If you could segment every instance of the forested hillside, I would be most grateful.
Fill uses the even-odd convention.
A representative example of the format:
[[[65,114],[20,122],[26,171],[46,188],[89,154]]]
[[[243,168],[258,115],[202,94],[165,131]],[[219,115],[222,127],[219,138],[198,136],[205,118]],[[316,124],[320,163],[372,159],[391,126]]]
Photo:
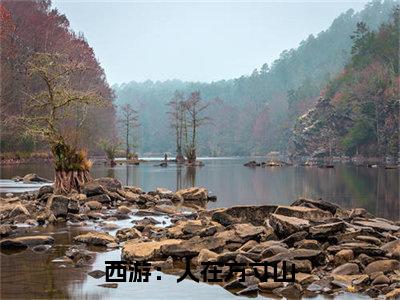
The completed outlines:
[[[199,132],[199,155],[229,155],[262,154],[274,150],[286,151],[291,130],[297,118],[315,105],[323,87],[342,70],[351,57],[352,41],[350,37],[356,28],[358,22],[365,22],[371,30],[376,30],[384,22],[388,21],[396,1],[387,1],[375,1],[367,4],[363,10],[357,13],[352,10],[347,11],[334,20],[330,27],[316,36],[311,35],[295,49],[283,51],[278,59],[270,66],[265,64],[260,68],[253,71],[251,75],[229,80],[223,80],[211,83],[185,82],[174,80],[163,82],[131,82],[113,87],[116,93],[118,104],[131,103],[139,112],[141,126],[138,135],[139,152],[174,152],[173,131],[168,127],[167,104],[177,89],[186,95],[195,90],[199,90],[204,100],[212,101],[207,113],[213,121]]]
[[[32,65],[32,59],[39,56],[44,57],[60,57],[64,62],[76,67],[62,75],[68,79],[63,81],[68,85],[57,91],[49,89],[50,92],[64,93],[64,95],[54,95],[54,97],[70,97],[71,101],[82,100],[70,114],[71,118],[62,120],[58,125],[68,132],[70,139],[74,139],[77,127],[82,134],[81,139],[73,142],[78,145],[84,140],[84,147],[96,151],[98,142],[101,137],[110,137],[116,134],[114,126],[115,111],[113,106],[114,94],[106,81],[105,75],[96,58],[93,50],[86,41],[83,35],[74,33],[70,28],[67,18],[51,7],[51,1],[45,0],[36,1],[1,1],[0,9],[1,33],[0,31],[1,54],[1,153],[12,152],[16,153],[38,151],[49,151],[47,145],[41,140],[40,135],[31,136],[24,126],[22,116],[35,117],[38,121],[51,109],[45,105],[44,94],[37,96],[41,91],[47,90],[46,85],[36,76],[30,74],[29,69]],[[95,93],[108,103],[100,107],[87,107],[84,100],[83,93]],[[70,95],[66,95],[67,91],[73,89],[79,95],[79,99],[72,99]],[[43,103],[36,106],[37,111],[26,111],[34,101]],[[44,67],[38,71],[43,75],[45,71]],[[77,122],[84,119],[85,122]]]
[[[299,119],[296,125],[292,139],[293,153],[300,156],[309,155],[317,156],[342,155],[360,155],[372,157],[397,156],[399,151],[399,86],[400,82],[399,73],[399,40],[400,34],[399,7],[393,13],[392,19],[375,31],[370,29],[363,23],[359,23],[353,37],[352,56],[350,61],[338,76],[329,82],[316,106]]]

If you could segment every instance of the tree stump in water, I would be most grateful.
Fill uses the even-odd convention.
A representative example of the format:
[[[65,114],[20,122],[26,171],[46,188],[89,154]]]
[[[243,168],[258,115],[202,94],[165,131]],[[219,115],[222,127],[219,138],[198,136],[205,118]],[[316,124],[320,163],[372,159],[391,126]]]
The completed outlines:
[[[68,170],[67,171],[63,170],[56,170],[55,181],[54,186],[54,190],[56,194],[67,194],[73,192],[71,191],[81,192],[81,187],[86,183],[91,180],[91,177],[89,171],[85,170],[74,171]]]

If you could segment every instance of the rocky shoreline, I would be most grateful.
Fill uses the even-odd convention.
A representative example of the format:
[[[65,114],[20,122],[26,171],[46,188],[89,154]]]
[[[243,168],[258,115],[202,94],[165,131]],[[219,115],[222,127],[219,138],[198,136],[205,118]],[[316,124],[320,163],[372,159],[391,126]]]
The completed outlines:
[[[160,266],[163,272],[180,276],[184,271],[185,257],[191,257],[192,273],[201,280],[204,261],[226,263],[234,262],[246,264],[246,280],[242,282],[239,273],[219,285],[237,295],[255,296],[259,293],[277,297],[298,298],[317,294],[336,295],[345,292],[392,299],[400,298],[400,220],[393,221],[377,218],[360,208],[346,209],[325,201],[300,198],[288,206],[269,205],[255,206],[239,206],[207,210],[207,202],[217,200],[203,188],[190,188],[173,192],[160,187],[154,191],[144,192],[138,187],[122,185],[118,180],[111,178],[99,178],[85,185],[80,194],[65,195],[54,195],[52,186],[42,186],[37,192],[28,192],[15,197],[10,195],[0,200],[0,244],[2,251],[22,250],[30,247],[37,251],[45,251],[53,245],[54,239],[49,235],[21,236],[18,225],[22,223],[35,227],[61,222],[83,226],[92,221],[102,229],[76,235],[72,246],[67,250],[63,259],[72,263],[77,267],[91,263],[93,256],[87,247],[93,245],[121,250],[121,259],[131,262],[148,261],[154,266]],[[286,283],[269,280],[265,282],[255,276],[259,269],[248,266],[257,263],[275,264],[279,276],[285,267],[295,264],[295,282]],[[131,227],[116,229],[112,221],[133,219]],[[229,267],[223,265],[220,276],[229,274]],[[161,215],[169,221],[163,224],[157,219]],[[272,276],[272,267],[267,267],[268,274]],[[108,233],[117,230],[115,234]]]

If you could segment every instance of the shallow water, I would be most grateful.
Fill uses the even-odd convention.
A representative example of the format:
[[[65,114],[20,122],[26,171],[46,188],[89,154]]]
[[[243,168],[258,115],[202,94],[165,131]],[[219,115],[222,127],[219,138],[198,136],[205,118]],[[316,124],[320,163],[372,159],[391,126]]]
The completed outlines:
[[[102,165],[95,165],[93,169],[93,177],[110,176],[120,179],[125,185],[139,185],[146,191],[162,186],[173,190],[191,186],[204,186],[213,192],[218,198],[217,202],[210,203],[209,207],[220,207],[244,204],[291,204],[298,196],[319,197],[347,207],[363,207],[378,216],[398,220],[400,215],[399,200],[399,170],[372,169],[347,165],[336,165],[334,169],[327,169],[296,167],[274,168],[247,168],[242,165],[251,158],[205,160],[206,166],[197,169],[181,167],[171,164],[166,168],[154,167],[153,163],[144,163],[138,166],[119,165],[114,168],[109,168]],[[162,280],[156,281],[157,272],[152,272],[149,283],[120,283],[116,290],[97,286],[105,282],[105,278],[95,279],[85,274],[94,269],[105,270],[105,260],[120,260],[120,250],[107,251],[96,248],[96,257],[92,266],[78,268],[51,261],[62,256],[70,245],[74,236],[89,229],[64,224],[45,228],[22,228],[22,235],[43,233],[52,235],[55,239],[55,244],[48,252],[36,253],[29,249],[22,252],[0,253],[1,271],[1,299],[62,299],[66,298],[79,299],[192,299],[227,299],[238,298],[220,287],[186,280],[176,283],[177,276],[161,274]],[[1,179],[8,179],[17,175],[21,176],[33,172],[43,177],[53,178],[52,165],[34,164],[26,165],[1,167]],[[0,181],[0,192],[19,191],[23,190],[20,185],[14,187],[11,181]],[[361,295],[343,294],[334,299],[364,299]],[[122,227],[131,227],[130,220],[113,222]],[[259,295],[263,300],[269,296]],[[92,228],[97,224],[91,224]],[[312,299],[323,299],[319,297]]]
[[[142,187],[146,191],[161,187],[165,187],[174,190],[185,187],[196,186],[204,186],[218,197],[218,201],[209,205],[210,208],[249,204],[290,204],[300,196],[323,199],[334,202],[345,207],[361,207],[378,216],[395,220],[400,219],[399,169],[368,168],[359,166],[339,164],[333,169],[323,169],[315,167],[306,167],[294,166],[279,168],[252,168],[244,167],[243,163],[253,158],[234,158],[212,159],[204,158],[205,166],[200,168],[179,167],[175,164],[169,164],[167,168],[155,167],[153,163],[143,163],[139,166],[131,165],[118,165],[112,168],[101,165],[94,165],[92,172],[94,177],[110,176],[118,178],[126,185],[136,185]],[[32,165],[4,166],[0,167],[2,179],[9,179],[17,175],[22,176],[28,173],[36,173],[40,176],[51,179],[54,175],[51,164],[30,164]],[[0,192],[4,192],[10,189],[3,188],[0,182]]]

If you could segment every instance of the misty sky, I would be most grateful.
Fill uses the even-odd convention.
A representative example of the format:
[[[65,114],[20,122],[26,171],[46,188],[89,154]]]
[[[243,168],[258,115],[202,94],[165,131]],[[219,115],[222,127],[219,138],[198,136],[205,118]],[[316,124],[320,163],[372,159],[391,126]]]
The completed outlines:
[[[350,8],[361,10],[367,1],[355,2],[321,2],[226,2],[212,2],[206,1],[188,2],[176,1],[172,2],[134,1],[77,1],[53,0],[54,6],[67,16],[74,31],[83,33],[94,50],[111,84],[134,81],[177,79],[195,81],[213,81],[221,79],[229,79],[248,74],[265,62],[270,63],[277,58],[283,50],[295,47],[311,33],[315,34],[328,28],[336,16]]]

